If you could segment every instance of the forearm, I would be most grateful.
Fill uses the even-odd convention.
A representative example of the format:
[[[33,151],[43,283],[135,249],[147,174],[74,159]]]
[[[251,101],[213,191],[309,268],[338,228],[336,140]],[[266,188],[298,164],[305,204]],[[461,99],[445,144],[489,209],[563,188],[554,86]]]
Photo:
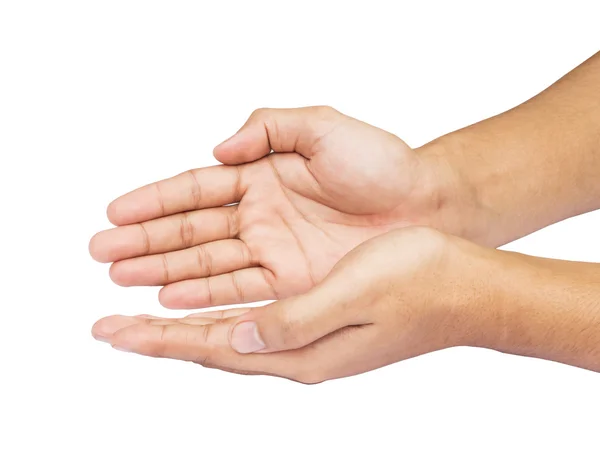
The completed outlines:
[[[437,139],[417,150],[422,161],[436,167],[436,180],[442,180],[440,206],[446,209],[440,216],[440,226],[482,244],[497,246],[569,217],[600,208],[600,53],[594,56],[543,92],[527,102],[504,113]],[[464,211],[463,223],[452,215],[458,210]]]
[[[474,345],[491,348],[504,352],[556,361],[600,372],[600,264],[584,263],[537,258],[514,253],[496,251],[500,254],[491,263],[494,276],[494,295],[480,305],[479,313],[475,314],[479,332],[473,335],[475,340]]]

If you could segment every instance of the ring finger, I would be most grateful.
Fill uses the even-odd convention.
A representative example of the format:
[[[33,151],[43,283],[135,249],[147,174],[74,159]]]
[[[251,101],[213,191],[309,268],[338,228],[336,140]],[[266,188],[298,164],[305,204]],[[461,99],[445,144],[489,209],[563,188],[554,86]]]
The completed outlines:
[[[145,256],[118,261],[111,266],[110,277],[117,284],[123,286],[162,286],[182,280],[210,277],[250,267],[257,265],[245,243],[237,239],[227,239],[225,240],[215,241],[182,250],[161,254]]]

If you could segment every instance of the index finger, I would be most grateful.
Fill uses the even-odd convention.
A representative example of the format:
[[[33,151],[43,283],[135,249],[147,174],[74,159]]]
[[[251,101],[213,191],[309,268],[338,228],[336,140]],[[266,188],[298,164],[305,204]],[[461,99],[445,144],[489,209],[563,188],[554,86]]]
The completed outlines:
[[[186,211],[222,206],[240,201],[244,189],[242,183],[241,167],[233,166],[214,166],[198,169],[190,170],[179,175],[144,186],[122,196],[111,202],[107,209],[107,216],[111,223],[118,226],[141,222],[152,219]]]

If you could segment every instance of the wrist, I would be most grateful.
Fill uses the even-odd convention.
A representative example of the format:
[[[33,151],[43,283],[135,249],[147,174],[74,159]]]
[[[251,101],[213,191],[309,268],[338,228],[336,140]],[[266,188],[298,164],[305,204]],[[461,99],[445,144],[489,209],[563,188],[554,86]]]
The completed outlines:
[[[597,305],[600,294],[600,266],[596,264],[538,258],[515,253],[498,251],[503,261],[499,271],[495,296],[489,308],[493,312],[492,339],[479,342],[479,346],[491,348],[502,352],[551,360],[600,371],[600,312]]]
[[[431,186],[429,196],[435,200],[435,212],[431,220],[427,225],[453,235],[459,236],[482,245],[494,247],[502,243],[502,239],[491,232],[489,215],[484,206],[481,197],[481,186],[472,180],[484,177],[474,177],[469,173],[482,169],[473,164],[465,168],[464,157],[466,144],[451,134],[435,140],[415,150],[422,169],[423,184]]]
[[[456,346],[466,346],[487,348],[510,353],[517,353],[523,349],[523,327],[528,326],[528,320],[536,315],[535,308],[531,303],[532,295],[539,287],[538,279],[543,271],[531,261],[538,259],[519,254],[483,247],[466,240],[450,236],[451,245],[445,257],[446,263],[446,271],[450,276],[442,291],[447,294],[440,297],[445,318],[441,325],[448,330],[443,334]],[[437,283],[443,282],[438,278]]]
[[[491,349],[508,353],[518,353],[519,340],[523,335],[523,330],[531,316],[523,313],[526,300],[531,298],[531,292],[536,290],[536,278],[540,277],[540,270],[526,261],[527,256],[516,253],[497,250],[489,250],[489,255],[484,263],[486,268],[485,273],[478,275],[488,277],[488,288],[486,295],[480,296],[470,309],[471,317],[474,317],[472,339],[466,345]],[[534,317],[535,311],[529,311]]]
[[[435,280],[437,306],[433,309],[438,320],[431,329],[441,332],[442,338],[449,346],[466,346],[499,349],[504,334],[503,313],[504,303],[512,300],[505,288],[515,282],[507,267],[514,263],[503,257],[505,252],[477,245],[469,241],[453,236],[446,235],[447,242],[443,254],[437,258],[437,266]]]

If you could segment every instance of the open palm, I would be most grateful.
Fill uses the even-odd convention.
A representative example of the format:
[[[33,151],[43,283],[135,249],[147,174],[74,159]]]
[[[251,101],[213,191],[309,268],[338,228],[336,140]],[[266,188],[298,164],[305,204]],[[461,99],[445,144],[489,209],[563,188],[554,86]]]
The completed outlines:
[[[433,181],[414,152],[396,136],[344,115],[327,106],[286,110],[257,110],[238,133],[215,149],[215,157],[225,165],[193,170],[138,189],[115,200],[108,208],[109,219],[118,227],[96,234],[90,244],[90,252],[97,261],[112,262],[111,278],[120,285],[165,285],[159,296],[162,305],[172,308],[194,308],[280,298],[305,292],[325,277],[338,260],[363,241],[395,228],[416,224],[431,224],[438,202],[433,192]]]

